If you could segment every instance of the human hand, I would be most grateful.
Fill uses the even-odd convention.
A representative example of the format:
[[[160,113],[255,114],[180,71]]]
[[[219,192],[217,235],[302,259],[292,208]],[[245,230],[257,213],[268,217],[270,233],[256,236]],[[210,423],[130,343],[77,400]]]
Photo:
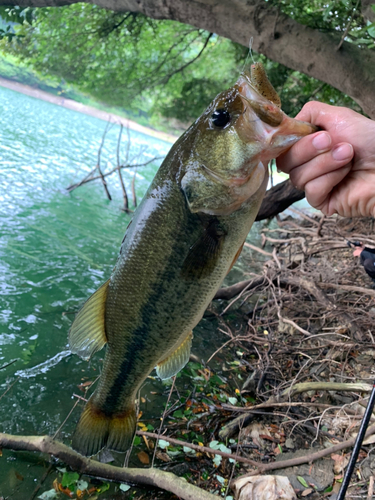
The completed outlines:
[[[320,126],[323,130],[310,135],[303,138],[277,159],[277,168],[289,174],[292,184],[305,191],[306,197],[310,204],[327,215],[331,215],[335,213],[348,217],[375,216],[375,122],[347,108],[333,106],[317,102],[308,102],[295,118]]]

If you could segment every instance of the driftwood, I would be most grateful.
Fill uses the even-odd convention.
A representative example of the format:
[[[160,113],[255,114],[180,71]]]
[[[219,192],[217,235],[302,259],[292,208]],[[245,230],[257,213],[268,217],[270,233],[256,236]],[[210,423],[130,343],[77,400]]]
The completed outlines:
[[[218,497],[205,491],[198,487],[188,483],[184,478],[180,478],[171,473],[162,471],[155,468],[144,469],[138,468],[121,468],[98,462],[84,457],[65,445],[55,440],[48,436],[17,436],[0,433],[0,448],[6,449],[30,451],[37,451],[49,454],[59,459],[76,471],[82,474],[121,483],[127,482],[159,488],[173,493],[177,496],[184,500],[216,500]]]
[[[259,221],[273,217],[287,209],[289,206],[305,197],[305,193],[293,186],[289,179],[278,184],[267,191],[262,203],[258,214],[255,220]]]

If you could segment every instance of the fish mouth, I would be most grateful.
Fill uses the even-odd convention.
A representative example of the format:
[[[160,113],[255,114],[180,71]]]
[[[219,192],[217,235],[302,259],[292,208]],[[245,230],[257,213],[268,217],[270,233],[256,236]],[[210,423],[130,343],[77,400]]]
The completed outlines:
[[[202,165],[202,167],[207,174],[215,181],[228,187],[241,186],[245,184],[249,181],[253,174],[255,170],[254,167],[248,176],[234,177],[227,179],[224,178],[204,165]]]

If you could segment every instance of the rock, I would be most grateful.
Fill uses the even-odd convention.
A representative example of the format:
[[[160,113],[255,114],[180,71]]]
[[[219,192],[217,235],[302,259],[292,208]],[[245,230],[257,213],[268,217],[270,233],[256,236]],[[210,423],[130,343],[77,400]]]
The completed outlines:
[[[288,478],[280,475],[267,475],[263,476],[259,475],[258,476],[244,477],[235,480],[233,486],[235,500],[296,500],[297,498]]]
[[[316,461],[312,464],[306,464],[277,470],[277,474],[283,475],[288,477],[292,485],[295,490],[302,490],[303,486],[296,476],[300,476],[310,485],[314,485],[317,491],[324,491],[327,487],[332,485],[334,478],[333,468],[334,462],[331,458],[326,458]],[[315,448],[311,450],[299,450],[295,452],[282,453],[276,457],[276,461],[282,461],[307,456],[320,450]]]
[[[285,446],[290,449],[294,449],[295,448],[295,444],[293,439],[289,438],[287,438],[285,442]]]

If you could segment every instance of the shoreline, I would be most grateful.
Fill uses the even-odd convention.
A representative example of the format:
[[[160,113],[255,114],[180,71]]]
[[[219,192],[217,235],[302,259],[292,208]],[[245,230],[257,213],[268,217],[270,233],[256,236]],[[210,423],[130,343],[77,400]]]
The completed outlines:
[[[115,114],[109,113],[64,97],[57,96],[47,92],[15,81],[0,77],[0,87],[4,87],[9,89],[29,96],[38,99],[81,113],[103,120],[103,121],[120,124],[132,130],[145,134],[172,144],[177,140],[177,136],[152,129],[141,125],[133,121]]]

